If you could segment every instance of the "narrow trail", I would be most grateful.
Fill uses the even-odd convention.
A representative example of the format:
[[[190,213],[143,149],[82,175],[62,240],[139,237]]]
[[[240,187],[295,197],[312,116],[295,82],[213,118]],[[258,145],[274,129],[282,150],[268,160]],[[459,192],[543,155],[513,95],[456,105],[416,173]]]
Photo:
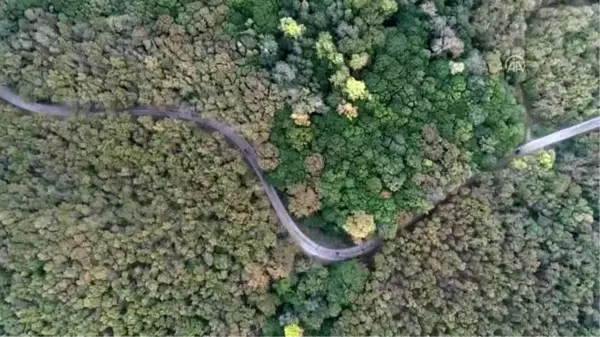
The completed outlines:
[[[219,122],[194,116],[192,110],[149,107],[136,107],[115,112],[119,115],[139,117],[146,116],[154,118],[167,118],[176,119],[188,122],[201,129],[211,132],[217,132],[221,134],[242,153],[244,159],[250,168],[257,176],[277,216],[292,238],[306,254],[323,262],[338,262],[368,254],[379,248],[383,241],[381,237],[351,247],[335,249],[324,246],[314,241],[305,234],[291,217],[274,187],[267,182],[265,175],[259,164],[259,158],[254,148],[239,134],[232,128]],[[523,145],[501,160],[495,169],[503,167],[514,158],[532,153],[566,139],[600,128],[600,116],[529,142]],[[31,103],[24,100],[5,87],[0,86],[0,98],[18,108],[30,112],[52,117],[67,118],[80,114],[67,106]],[[420,214],[409,223],[413,224],[424,218],[428,214]],[[468,179],[462,186],[471,184],[475,180],[476,175]],[[444,202],[447,198],[438,202],[435,206]]]

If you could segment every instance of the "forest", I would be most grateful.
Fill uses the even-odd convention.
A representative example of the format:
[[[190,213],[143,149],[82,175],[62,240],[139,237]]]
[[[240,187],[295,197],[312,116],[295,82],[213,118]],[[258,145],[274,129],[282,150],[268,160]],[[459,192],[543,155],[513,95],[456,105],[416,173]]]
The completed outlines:
[[[600,132],[589,132],[528,155],[506,160],[520,144],[600,115],[600,4],[583,0],[0,0],[0,84],[28,102],[61,106],[76,112],[69,118],[56,118],[28,112],[0,99],[0,335],[356,336],[495,335],[600,336]],[[255,150],[269,185],[275,188],[303,232],[325,245],[349,247],[382,240],[376,249],[355,258],[326,263],[304,253],[285,226],[243,151],[238,151],[222,133],[206,131],[180,119],[130,115],[138,107],[182,108],[199,118],[214,120],[234,128]]]

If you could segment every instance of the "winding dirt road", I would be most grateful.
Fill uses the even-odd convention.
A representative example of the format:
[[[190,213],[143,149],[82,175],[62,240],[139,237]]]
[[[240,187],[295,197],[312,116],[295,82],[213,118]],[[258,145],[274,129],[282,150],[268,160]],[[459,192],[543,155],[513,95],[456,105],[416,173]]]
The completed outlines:
[[[378,238],[352,247],[336,249],[326,247],[315,242],[301,231],[284,206],[274,187],[268,183],[262,170],[259,165],[258,155],[252,146],[232,128],[213,120],[205,119],[194,116],[191,110],[158,108],[150,107],[137,107],[118,113],[129,116],[149,116],[155,118],[171,118],[186,121],[201,129],[220,133],[241,152],[246,162],[259,179],[270,202],[280,221],[289,233],[292,238],[306,254],[324,262],[334,262],[346,260],[372,252],[380,246],[382,239]],[[5,87],[0,86],[0,98],[16,107],[26,111],[54,117],[67,118],[77,113],[66,106],[31,103],[24,100]]]
[[[138,107],[118,112],[119,114],[127,116],[149,116],[155,118],[170,118],[182,120],[191,123],[195,126],[204,130],[220,133],[241,152],[246,162],[259,179],[268,198],[279,219],[294,240],[306,254],[324,262],[335,262],[349,259],[370,253],[379,247],[383,241],[380,237],[352,247],[337,249],[329,248],[317,243],[305,234],[301,230],[289,214],[274,187],[268,183],[262,170],[259,165],[258,155],[252,146],[232,128],[219,122],[194,116],[191,110],[148,107]],[[574,136],[600,128],[600,116],[576,125],[563,129],[544,137],[529,142],[516,149],[512,154],[501,160],[497,168],[505,166],[512,158],[529,154]],[[27,102],[4,87],[0,86],[0,98],[20,109],[43,115],[67,118],[77,113],[67,106],[40,104]],[[471,177],[465,184],[470,184],[474,177]],[[417,216],[413,222],[421,218]]]

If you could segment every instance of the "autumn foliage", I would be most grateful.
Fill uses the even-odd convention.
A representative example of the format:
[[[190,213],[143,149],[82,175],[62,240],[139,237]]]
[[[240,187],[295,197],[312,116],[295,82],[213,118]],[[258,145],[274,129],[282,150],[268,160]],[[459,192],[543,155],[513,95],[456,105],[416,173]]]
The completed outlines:
[[[0,335],[172,335],[265,336],[416,335],[598,335],[600,331],[599,285],[600,140],[598,132],[583,135],[497,168],[502,158],[527,139],[594,116],[598,109],[599,6],[586,1],[536,0],[485,1],[349,0],[135,0],[10,0],[0,1],[0,83],[30,101],[66,105],[84,114],[66,120],[30,115],[0,102]],[[259,182],[239,154],[221,137],[176,120],[118,117],[110,111],[145,105],[181,108],[231,126],[255,146],[270,182],[280,191],[291,214],[303,223],[302,229],[330,245],[359,243],[379,235],[386,239],[375,254],[336,264],[322,264],[302,255],[276,218]]]

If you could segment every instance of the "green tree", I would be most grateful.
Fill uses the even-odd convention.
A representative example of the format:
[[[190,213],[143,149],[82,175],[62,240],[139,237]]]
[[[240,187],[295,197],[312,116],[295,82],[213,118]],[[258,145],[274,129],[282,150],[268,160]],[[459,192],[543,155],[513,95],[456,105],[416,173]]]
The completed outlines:
[[[426,45],[428,31],[417,24],[404,28],[387,29],[385,45],[372,56],[372,63],[360,73],[372,99],[357,103],[357,118],[347,119],[331,113],[313,116],[309,127],[295,126],[286,119],[287,110],[281,110],[271,134],[271,141],[277,146],[284,161],[272,174],[273,181],[281,188],[312,179],[305,174],[304,161],[310,154],[319,153],[324,159],[325,166],[319,175],[322,219],[331,225],[343,228],[346,221],[354,212],[362,211],[373,216],[380,229],[395,228],[400,213],[426,211],[465,181],[472,172],[494,166],[497,159],[513,149],[524,137],[523,112],[498,76],[479,77],[466,74],[452,74],[449,59],[433,59]],[[316,52],[325,57],[336,52],[321,33]],[[334,92],[327,103],[332,108],[343,103]],[[375,193],[371,183],[376,180],[382,183]],[[407,20],[416,20],[416,16],[409,16]]]
[[[112,334],[183,335],[192,334],[257,335],[273,311],[277,301],[268,292],[270,282],[288,275],[293,265],[295,250],[277,244],[282,229],[274,217],[258,183],[236,151],[223,139],[196,130],[181,122],[170,120],[154,121],[146,117],[134,122],[127,118],[106,117],[63,121],[19,115],[2,104],[0,116],[0,143],[2,168],[0,172],[0,293],[1,328],[5,334],[66,335]]]
[[[582,193],[583,189],[569,175],[544,168],[537,157],[524,158],[527,168],[518,170],[506,169],[485,175],[472,186],[463,189],[408,231],[387,242],[380,254],[374,256],[375,266],[366,287],[334,324],[333,335],[533,335],[592,335],[598,332],[599,316],[597,304],[600,274],[597,219],[591,207],[599,202]]]
[[[588,6],[560,6],[540,9],[532,19],[526,34],[526,60],[527,80],[524,85],[531,107],[529,112],[533,120],[540,125],[549,126],[572,124],[585,120],[597,115],[598,105],[598,64],[599,50],[597,42],[600,38],[598,27],[600,6],[596,4]]]

